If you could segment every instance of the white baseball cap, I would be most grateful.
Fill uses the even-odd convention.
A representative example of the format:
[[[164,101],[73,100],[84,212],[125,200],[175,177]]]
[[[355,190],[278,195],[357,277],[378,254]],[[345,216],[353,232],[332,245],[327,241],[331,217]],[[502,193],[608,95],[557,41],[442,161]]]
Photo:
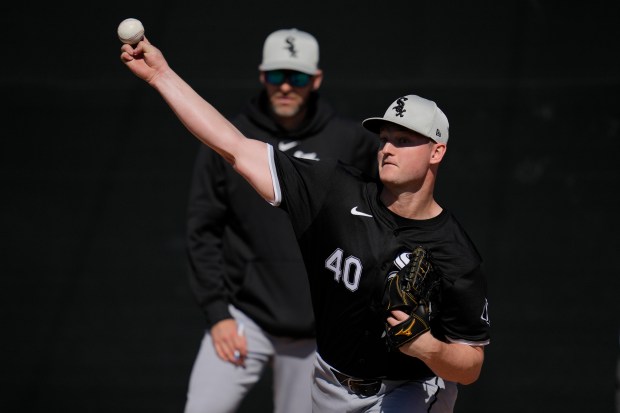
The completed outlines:
[[[375,133],[379,133],[380,127],[386,122],[390,122],[401,126],[416,132],[433,140],[438,143],[447,143],[449,135],[449,123],[446,116],[433,101],[421,97],[416,95],[408,95],[396,99],[387,109],[383,117],[374,117],[363,120],[362,124],[365,128]]]
[[[264,71],[282,69],[288,69],[303,72],[314,76],[318,72],[319,52],[319,46],[317,41],[313,36],[308,33],[293,28],[278,30],[272,33],[266,38],[263,49],[263,55],[262,62],[259,66],[259,70]]]

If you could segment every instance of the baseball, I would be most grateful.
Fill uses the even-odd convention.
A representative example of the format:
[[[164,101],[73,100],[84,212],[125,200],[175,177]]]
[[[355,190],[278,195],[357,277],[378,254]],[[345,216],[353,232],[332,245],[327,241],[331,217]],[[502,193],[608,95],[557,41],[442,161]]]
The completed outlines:
[[[133,45],[138,43],[143,38],[144,32],[144,28],[141,22],[134,18],[127,18],[120,23],[117,30],[118,36],[121,42],[127,44]]]

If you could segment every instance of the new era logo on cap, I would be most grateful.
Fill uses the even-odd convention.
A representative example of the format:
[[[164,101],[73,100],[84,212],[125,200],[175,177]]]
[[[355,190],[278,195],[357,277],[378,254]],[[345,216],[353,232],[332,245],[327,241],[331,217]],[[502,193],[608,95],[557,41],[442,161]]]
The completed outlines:
[[[447,143],[449,135],[449,124],[447,118],[434,102],[416,95],[408,95],[396,99],[389,107],[386,111],[383,117],[374,117],[366,119],[362,122],[363,126],[372,132],[379,133],[381,125],[388,121],[414,131],[439,143]]]
[[[284,29],[276,31],[270,34],[265,41],[263,49],[263,56],[261,64],[259,66],[259,70],[264,71],[282,69],[294,70],[313,75],[317,73],[318,69],[319,55],[319,48],[317,40],[311,34],[292,28],[294,29]]]

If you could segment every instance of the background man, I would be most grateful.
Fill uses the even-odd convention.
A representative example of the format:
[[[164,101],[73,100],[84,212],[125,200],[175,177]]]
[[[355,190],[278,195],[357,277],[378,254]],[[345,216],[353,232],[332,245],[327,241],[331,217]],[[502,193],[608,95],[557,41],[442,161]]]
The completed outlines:
[[[302,412],[311,410],[311,374],[315,348],[314,322],[306,273],[290,221],[283,211],[269,206],[227,162],[207,146],[202,146],[197,156],[189,203],[188,226],[188,251],[192,289],[207,319],[208,327],[191,374],[185,413],[234,411],[268,365],[273,367],[275,412]],[[258,76],[263,88],[232,121],[244,135],[267,142],[281,151],[306,159],[338,159],[371,174],[376,174],[377,138],[355,122],[340,117],[318,93],[323,77],[319,63],[319,44],[311,34],[295,29],[273,31],[265,40]]]

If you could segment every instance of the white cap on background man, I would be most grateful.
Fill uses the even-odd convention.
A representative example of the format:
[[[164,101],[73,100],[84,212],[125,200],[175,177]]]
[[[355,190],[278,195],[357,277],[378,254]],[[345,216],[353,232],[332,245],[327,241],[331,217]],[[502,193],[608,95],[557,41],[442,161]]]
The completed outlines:
[[[318,72],[319,52],[319,46],[317,40],[309,33],[292,28],[279,30],[272,33],[266,38],[263,49],[263,58],[258,70],[265,71],[283,69],[294,70],[306,73],[314,76]]]

